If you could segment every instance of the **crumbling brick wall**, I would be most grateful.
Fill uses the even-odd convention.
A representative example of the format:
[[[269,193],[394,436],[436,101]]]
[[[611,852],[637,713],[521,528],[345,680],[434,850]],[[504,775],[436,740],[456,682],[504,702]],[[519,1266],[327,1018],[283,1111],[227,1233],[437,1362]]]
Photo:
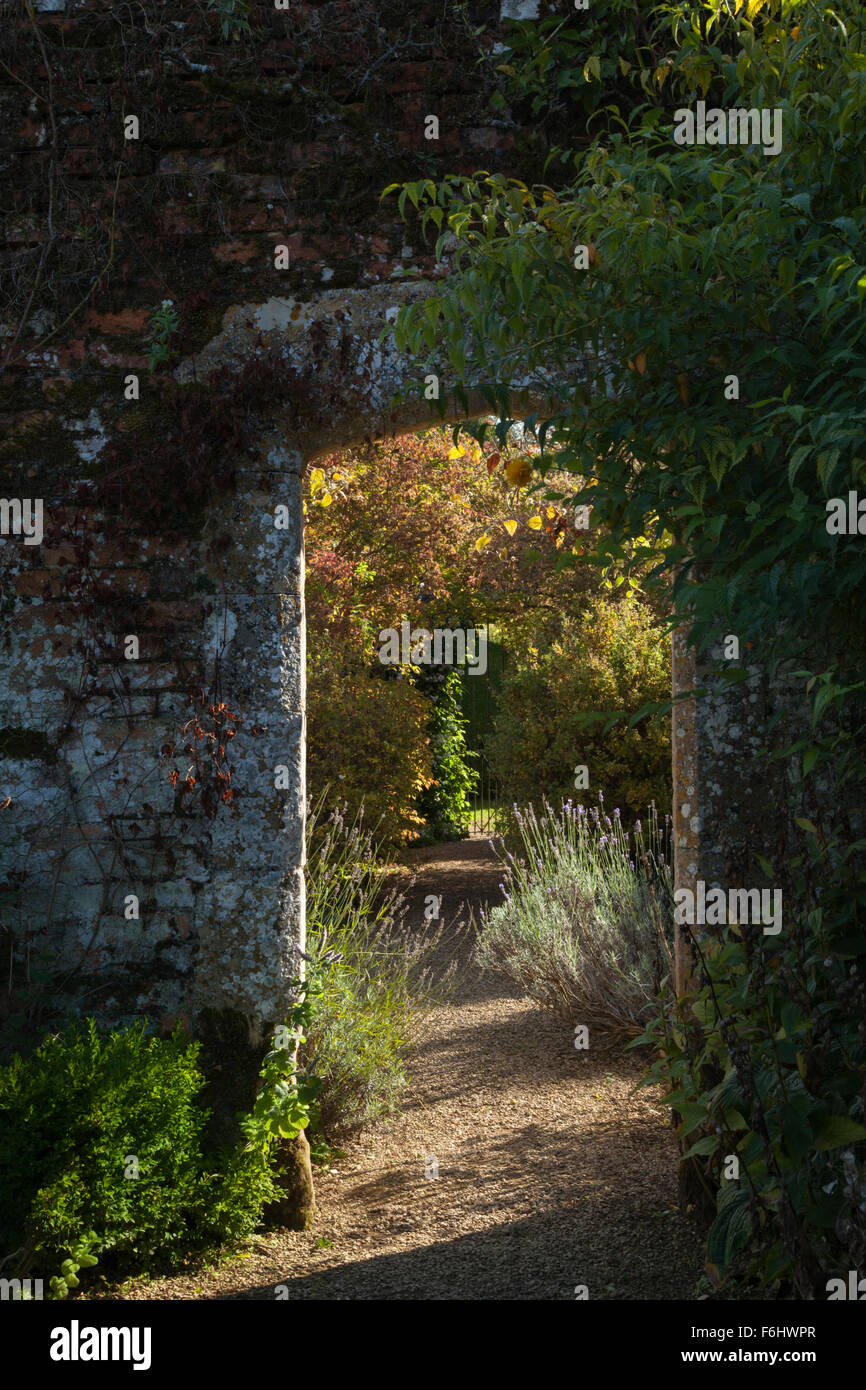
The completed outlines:
[[[13,0],[0,6],[0,156],[6,193],[0,247],[0,495],[41,504],[44,533],[34,545],[10,523],[0,541],[2,640],[0,670],[0,906],[14,982],[45,981],[87,1010],[117,1020],[145,1014],[163,1023],[219,1010],[244,1019],[252,1042],[283,1012],[303,939],[304,671],[302,469],[319,451],[425,423],[423,406],[391,404],[408,368],[378,336],[406,297],[425,289],[400,283],[401,268],[436,276],[431,247],[381,194],[386,184],[483,168],[538,180],[546,141],[534,122],[522,126],[488,102],[502,12],[529,18],[540,6],[344,0],[249,4],[251,35],[233,25],[247,6],[99,0]],[[702,802],[696,716],[679,707],[674,729],[688,794],[676,797],[683,874],[699,873],[703,823],[724,836],[724,788]],[[155,360],[153,314],[165,300],[178,317],[167,365]]]
[[[118,1019],[146,1013],[166,1024],[209,1007],[235,1007],[257,1032],[281,1013],[301,938],[303,814],[303,585],[300,472],[314,449],[424,421],[389,410],[396,365],[374,340],[406,289],[396,284],[398,267],[433,271],[431,251],[379,196],[386,183],[484,166],[534,177],[538,141],[491,108],[474,59],[500,39],[499,7],[345,2],[248,6],[255,33],[221,33],[222,16],[209,6],[16,0],[3,8],[0,156],[8,195],[3,217],[0,409],[2,497],[42,502],[41,544],[13,531],[3,536],[0,900],[15,979],[45,976],[88,1009]],[[166,300],[180,321],[169,368],[151,362],[152,314]],[[429,114],[439,119],[438,139],[424,138]]]

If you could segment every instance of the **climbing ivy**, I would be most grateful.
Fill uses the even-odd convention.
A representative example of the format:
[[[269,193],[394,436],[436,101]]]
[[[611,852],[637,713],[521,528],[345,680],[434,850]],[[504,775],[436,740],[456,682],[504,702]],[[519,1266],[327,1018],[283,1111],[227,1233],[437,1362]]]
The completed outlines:
[[[240,1118],[240,1126],[247,1140],[246,1151],[258,1155],[263,1166],[267,1166],[275,1143],[282,1139],[295,1139],[316,1115],[316,1099],[321,1089],[321,1079],[315,1074],[313,1061],[303,1070],[298,1065],[298,1049],[305,1043],[314,1012],[314,1002],[325,990],[323,971],[343,958],[341,954],[327,948],[327,928],[315,922],[310,927],[320,930],[316,958],[304,956],[311,966],[305,978],[295,977],[290,984],[290,993],[295,1001],[286,1020],[275,1028],[272,1040],[273,1046],[263,1059],[257,1096],[251,1114]]]
[[[468,762],[466,739],[467,720],[463,717],[461,699],[463,678],[460,669],[434,671],[421,688],[432,688],[433,703],[428,724],[428,731],[432,748],[434,784],[419,795],[419,809],[425,817],[428,834],[435,840],[461,838],[468,834],[471,808],[470,799],[479,778]]]
[[[171,353],[168,340],[179,330],[179,316],[170,299],[165,299],[151,317],[150,323],[152,334],[150,346],[149,369],[153,372],[158,365],[169,360]]]

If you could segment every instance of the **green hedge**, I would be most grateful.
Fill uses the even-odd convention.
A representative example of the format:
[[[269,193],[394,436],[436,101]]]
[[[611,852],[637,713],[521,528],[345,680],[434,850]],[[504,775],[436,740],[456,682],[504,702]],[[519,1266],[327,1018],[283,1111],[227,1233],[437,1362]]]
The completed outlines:
[[[93,1232],[97,1238],[93,1253],[115,1273],[154,1272],[176,1266],[192,1253],[247,1237],[258,1223],[263,1203],[276,1193],[269,1175],[240,1149],[210,1158],[203,1153],[202,1137],[209,1113],[198,1103],[205,1079],[197,1064],[198,1044],[178,1028],[172,1038],[149,1037],[143,1024],[105,1033],[91,1019],[46,1039],[30,1057],[17,1056],[0,1071],[0,1238],[3,1256],[17,1250],[28,1274],[54,1274],[64,1254]]]

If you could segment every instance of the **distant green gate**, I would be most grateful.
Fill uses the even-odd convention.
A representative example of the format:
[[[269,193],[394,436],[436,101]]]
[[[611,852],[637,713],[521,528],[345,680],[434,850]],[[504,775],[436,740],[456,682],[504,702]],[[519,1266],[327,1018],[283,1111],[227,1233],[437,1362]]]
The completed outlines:
[[[502,804],[500,789],[491,771],[487,751],[487,742],[492,732],[499,703],[502,678],[507,659],[505,647],[491,635],[491,626],[487,620],[475,623],[476,634],[483,634],[486,641],[486,669],[483,673],[470,665],[462,667],[462,711],[467,723],[465,732],[469,765],[476,774],[476,787],[471,799],[472,804],[470,834],[476,836],[489,836],[496,831],[497,811]]]

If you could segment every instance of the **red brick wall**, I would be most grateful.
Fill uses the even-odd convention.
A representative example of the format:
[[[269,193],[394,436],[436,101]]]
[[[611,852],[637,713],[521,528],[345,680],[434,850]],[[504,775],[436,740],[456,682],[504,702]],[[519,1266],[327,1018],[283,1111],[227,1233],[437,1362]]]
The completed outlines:
[[[387,183],[482,168],[537,178],[543,161],[543,142],[487,102],[493,64],[476,61],[500,38],[499,5],[351,0],[292,4],[283,12],[260,0],[249,5],[257,36],[223,40],[218,15],[203,2],[118,5],[115,0],[15,0],[0,7],[0,167],[5,192],[0,237],[0,496],[44,500],[44,544],[26,547],[21,536],[0,537],[2,645],[0,669],[0,910],[16,941],[15,983],[25,979],[24,955],[39,950],[70,993],[118,1018],[144,1010],[165,1018],[188,1011],[190,980],[200,948],[199,905],[213,824],[199,798],[206,776],[185,799],[167,780],[172,758],[159,755],[193,711],[188,692],[203,681],[202,638],[235,536],[223,519],[233,491],[231,459],[250,448],[255,431],[245,426],[268,401],[266,385],[256,400],[255,373],[240,393],[226,383],[176,388],[167,370],[149,371],[150,317],[162,300],[171,300],[180,318],[175,360],[187,359],[215,337],[229,308],[279,296],[311,301],[324,290],[387,285],[401,265],[433,269],[431,248],[380,194]],[[126,634],[139,637],[138,660],[122,655]],[[278,243],[289,247],[289,269],[273,268]],[[426,116],[438,116],[440,139],[424,139]],[[140,898],[137,919],[123,914],[129,892]],[[138,117],[139,139],[123,137],[127,116]],[[138,376],[138,400],[124,396],[129,373]]]

